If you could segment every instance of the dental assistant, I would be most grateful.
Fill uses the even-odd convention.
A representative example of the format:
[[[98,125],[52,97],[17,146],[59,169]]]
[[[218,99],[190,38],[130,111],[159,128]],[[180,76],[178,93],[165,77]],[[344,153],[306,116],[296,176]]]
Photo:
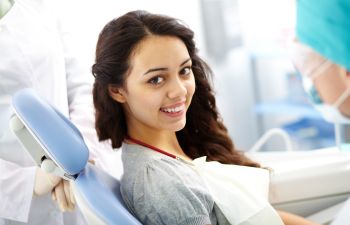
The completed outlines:
[[[296,67],[303,76],[303,81],[307,91],[310,95],[312,103],[320,109],[324,116],[329,122],[345,124],[350,123],[346,117],[350,117],[350,24],[349,16],[350,10],[350,1],[346,0],[324,0],[320,1],[314,0],[297,0],[297,19],[296,30],[297,40],[294,46],[292,58]],[[319,106],[328,106],[326,107],[318,107]]]
[[[69,33],[62,29],[53,1],[31,0],[0,0],[0,225],[32,224],[41,225],[85,224],[82,217],[73,212],[67,213],[62,213],[57,206],[56,202],[51,199],[52,191],[59,203],[65,202],[67,205],[61,205],[61,209],[72,209],[72,205],[68,205],[73,201],[72,197],[67,190],[69,183],[65,183],[61,178],[46,173],[35,166],[30,157],[21,146],[9,128],[9,119],[14,112],[11,106],[11,99],[15,92],[24,88],[33,88],[64,114],[68,116],[81,131],[90,150],[90,156],[98,162],[102,160],[102,148],[108,148],[98,143],[94,128],[94,118],[92,105],[90,72],[79,64],[69,40]]]

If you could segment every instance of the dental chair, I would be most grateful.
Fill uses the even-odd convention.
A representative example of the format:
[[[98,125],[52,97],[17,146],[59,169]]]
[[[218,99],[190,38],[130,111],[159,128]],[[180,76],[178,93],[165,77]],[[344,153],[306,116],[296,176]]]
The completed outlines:
[[[107,224],[116,225],[142,225],[127,209],[122,199],[120,192],[120,184],[118,180],[93,165],[88,162],[89,151],[85,144],[82,136],[78,130],[68,119],[31,89],[23,89],[15,94],[13,98],[13,107],[15,112],[10,121],[10,126],[13,131],[32,158],[35,164],[47,172],[56,174],[66,180],[70,180],[73,185],[76,201],[78,206],[88,223],[92,225],[103,225]]]
[[[73,185],[77,204],[88,223],[92,225],[108,224],[115,225],[142,225],[139,221],[128,211],[122,199],[119,189],[120,185],[119,181],[88,162],[88,150],[79,131],[68,119],[31,89],[24,89],[15,94],[13,98],[13,105],[15,113],[9,122],[11,128],[32,158],[35,164],[47,172],[56,174],[66,180],[70,180]],[[350,197],[350,153],[340,152],[335,148],[312,151],[266,152],[254,152],[247,155],[258,162],[273,169],[270,188],[270,202],[278,209],[295,213],[302,216],[308,217],[312,220],[324,224],[328,224],[335,219],[346,199]],[[348,214],[346,210],[343,214],[346,218]],[[337,224],[341,225],[350,224],[342,222]],[[350,199],[347,204],[350,210]]]
[[[262,165],[272,169],[269,194],[269,202],[277,209],[294,213],[321,224],[342,225],[350,224],[350,217],[347,216],[350,211],[350,193],[350,151],[341,151],[336,147],[303,151],[304,150],[293,151],[288,135],[277,129],[271,129],[261,138],[248,154],[250,158],[258,162]],[[285,140],[286,147],[287,152],[280,151],[258,152],[260,148],[272,135],[279,136]]]

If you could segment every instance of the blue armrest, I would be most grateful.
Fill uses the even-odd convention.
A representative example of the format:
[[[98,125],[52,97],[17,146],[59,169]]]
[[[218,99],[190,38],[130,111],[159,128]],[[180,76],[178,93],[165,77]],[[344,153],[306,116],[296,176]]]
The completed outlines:
[[[136,225],[142,225],[128,210],[124,203],[120,193],[120,185],[119,181],[91,164],[87,163],[89,153],[82,136],[78,130],[68,119],[41,97],[33,89],[24,89],[16,93],[13,99],[13,105],[15,113],[11,120],[11,128],[37,165],[43,167],[44,161],[48,161],[53,162],[54,166],[60,171],[58,174],[67,179],[73,181],[76,198],[78,205],[89,224]]]
[[[82,136],[78,130],[68,119],[41,97],[32,89],[23,89],[15,94],[12,101],[14,110],[17,116],[35,139],[43,149],[46,155],[52,160],[66,173],[70,175],[75,175],[82,171],[87,162],[89,153],[88,149],[83,140]],[[38,162],[39,167],[41,162]]]

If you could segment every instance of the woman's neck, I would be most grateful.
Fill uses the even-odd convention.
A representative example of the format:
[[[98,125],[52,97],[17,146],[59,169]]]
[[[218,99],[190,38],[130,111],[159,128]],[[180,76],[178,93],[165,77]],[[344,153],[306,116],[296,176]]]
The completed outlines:
[[[152,146],[156,147],[174,155],[184,158],[189,159],[189,157],[185,154],[180,145],[177,139],[175,132],[161,131],[163,132],[149,132],[151,131],[143,132],[139,130],[136,132],[128,132],[131,138],[138,140]]]

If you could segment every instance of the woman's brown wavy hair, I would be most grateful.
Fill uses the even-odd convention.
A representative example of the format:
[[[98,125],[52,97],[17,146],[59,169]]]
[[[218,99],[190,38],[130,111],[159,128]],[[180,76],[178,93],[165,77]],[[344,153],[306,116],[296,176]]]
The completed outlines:
[[[124,113],[121,104],[112,99],[109,94],[108,88],[111,84],[116,87],[124,87],[127,74],[130,67],[130,58],[137,44],[146,37],[150,35],[172,36],[181,39],[186,46],[192,61],[192,68],[195,79],[196,89],[190,106],[187,112],[187,122],[184,128],[176,133],[179,142],[186,155],[194,159],[198,157],[205,156],[211,161],[215,160],[226,164],[233,164],[259,167],[259,165],[245,157],[242,153],[236,150],[219,115],[216,105],[215,97],[209,82],[212,76],[212,72],[207,64],[197,55],[197,51],[194,40],[194,33],[180,21],[167,16],[153,14],[143,11],[133,11],[113,20],[106,25],[100,33],[96,49],[96,56],[95,63],[92,67],[92,72],[95,77],[93,92],[93,98],[96,111],[96,129],[100,141],[110,139],[113,148],[119,148],[127,135],[127,126]]]

